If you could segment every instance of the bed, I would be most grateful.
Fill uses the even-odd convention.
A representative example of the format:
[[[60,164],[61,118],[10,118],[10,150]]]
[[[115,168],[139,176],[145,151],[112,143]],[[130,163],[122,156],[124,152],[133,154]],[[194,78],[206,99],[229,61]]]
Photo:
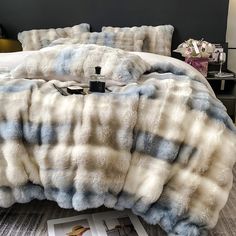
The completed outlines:
[[[18,36],[25,51],[11,54],[1,54],[0,59],[0,192],[0,207],[7,208],[16,203],[25,203],[34,199],[55,201],[61,208],[73,208],[78,211],[103,206],[120,210],[130,209],[150,224],[159,224],[170,235],[204,235],[216,225],[220,211],[226,204],[233,181],[232,169],[236,160],[236,129],[223,104],[219,101],[205,78],[189,65],[171,56],[172,35],[174,30],[172,25],[127,27],[104,27],[101,32],[90,32],[89,24],[85,23],[71,27],[23,31]],[[101,67],[102,80],[106,82],[106,93],[89,93],[77,95],[66,95],[57,90],[77,85],[87,88],[97,66]]]

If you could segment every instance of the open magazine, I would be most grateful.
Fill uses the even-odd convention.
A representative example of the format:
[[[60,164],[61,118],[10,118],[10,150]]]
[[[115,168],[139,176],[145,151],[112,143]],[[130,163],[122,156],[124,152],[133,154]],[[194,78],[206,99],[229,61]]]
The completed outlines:
[[[125,211],[121,212],[115,211],[110,211],[101,213],[78,215],[79,216],[58,219],[50,220],[48,222],[48,236],[148,236],[138,217],[133,215],[130,211]]]

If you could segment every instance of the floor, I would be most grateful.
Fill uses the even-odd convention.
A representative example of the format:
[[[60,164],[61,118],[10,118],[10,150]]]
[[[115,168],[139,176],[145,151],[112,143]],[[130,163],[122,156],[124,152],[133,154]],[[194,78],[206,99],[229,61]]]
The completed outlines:
[[[0,208],[0,236],[42,236],[47,235],[47,225],[46,223],[48,219],[59,218],[78,215],[78,212],[71,210],[67,210],[59,208],[54,202],[44,201],[36,201],[26,204],[16,204],[8,209],[4,209]],[[236,165],[233,170],[234,174],[234,184],[227,204],[221,213],[217,226],[208,234],[211,236],[236,236]],[[160,227],[156,226],[151,226],[142,221],[143,224],[149,236],[166,236],[166,234],[162,231]],[[106,208],[100,208],[98,209],[85,211],[86,213],[102,211],[106,211]],[[81,214],[85,212],[79,213]]]

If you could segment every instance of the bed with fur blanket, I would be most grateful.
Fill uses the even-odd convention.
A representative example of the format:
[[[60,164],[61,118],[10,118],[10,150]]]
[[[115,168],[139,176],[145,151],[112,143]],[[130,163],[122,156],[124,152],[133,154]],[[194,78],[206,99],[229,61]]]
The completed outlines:
[[[185,63],[172,58],[144,53],[129,53],[122,50],[87,44],[89,45],[60,45],[36,51],[10,72],[2,74],[0,78],[0,207],[7,208],[16,202],[23,203],[36,199],[47,199],[55,201],[63,208],[73,208],[79,211],[89,208],[96,208],[103,205],[107,207],[122,210],[128,208],[151,224],[158,224],[170,235],[193,236],[206,235],[208,230],[216,225],[220,211],[226,203],[233,182],[232,169],[236,159],[236,128],[229,117],[223,104],[217,99],[204,77]],[[93,67],[100,65],[110,92],[64,96],[53,86],[64,87],[75,84],[88,83]]]

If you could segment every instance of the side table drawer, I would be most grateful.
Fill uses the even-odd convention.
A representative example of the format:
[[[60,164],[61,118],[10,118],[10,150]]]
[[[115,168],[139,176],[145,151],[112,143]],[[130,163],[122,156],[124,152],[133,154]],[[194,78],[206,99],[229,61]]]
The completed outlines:
[[[231,116],[234,116],[235,114],[235,100],[229,99],[220,99],[227,109],[227,113]]]

